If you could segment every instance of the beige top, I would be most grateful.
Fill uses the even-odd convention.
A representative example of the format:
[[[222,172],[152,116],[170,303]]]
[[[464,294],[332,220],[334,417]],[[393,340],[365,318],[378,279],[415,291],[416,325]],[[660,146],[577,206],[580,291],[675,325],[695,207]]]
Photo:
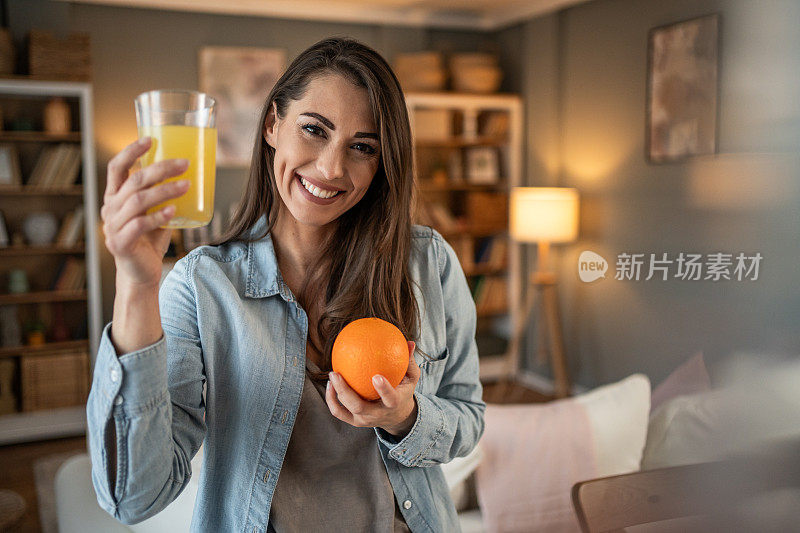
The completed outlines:
[[[385,466],[379,452],[377,439],[373,428],[357,428],[339,420],[331,414],[325,401],[325,383],[311,380],[307,371],[318,372],[313,362],[307,360],[307,369],[299,408],[273,498],[270,513],[270,527],[277,533],[321,531],[384,532],[405,532],[409,531],[397,505]]]

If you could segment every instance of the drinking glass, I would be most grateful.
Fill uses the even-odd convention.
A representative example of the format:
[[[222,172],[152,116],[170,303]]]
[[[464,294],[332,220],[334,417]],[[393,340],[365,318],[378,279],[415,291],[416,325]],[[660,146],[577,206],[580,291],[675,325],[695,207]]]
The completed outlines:
[[[169,200],[148,210],[148,215],[171,204],[176,206],[175,214],[164,227],[175,228],[190,228],[208,225],[213,215],[215,181],[217,132],[215,122],[215,99],[206,94],[195,91],[170,89],[149,91],[136,96],[135,107],[139,138],[147,136],[152,138],[151,148],[139,159],[143,168],[163,159],[182,158],[189,160],[189,166],[183,174],[166,179],[163,183],[184,179],[190,179],[189,190],[179,198]]]

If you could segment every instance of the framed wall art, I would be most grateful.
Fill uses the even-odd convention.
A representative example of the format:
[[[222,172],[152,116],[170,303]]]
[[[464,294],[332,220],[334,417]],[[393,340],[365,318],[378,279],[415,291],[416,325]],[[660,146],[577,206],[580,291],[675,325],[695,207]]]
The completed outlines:
[[[651,29],[649,33],[648,54],[646,158],[650,163],[663,163],[681,160],[694,155],[712,154],[716,153],[718,90],[719,15],[714,14]]]
[[[471,147],[466,153],[466,173],[467,181],[472,184],[495,184],[500,180],[499,160],[497,148],[492,146]]]
[[[286,67],[286,50],[280,49],[245,47],[202,47],[199,56],[200,90],[217,99],[217,131],[218,135],[217,166],[226,167],[249,167],[256,134],[262,130],[257,123],[261,109],[268,94]]]

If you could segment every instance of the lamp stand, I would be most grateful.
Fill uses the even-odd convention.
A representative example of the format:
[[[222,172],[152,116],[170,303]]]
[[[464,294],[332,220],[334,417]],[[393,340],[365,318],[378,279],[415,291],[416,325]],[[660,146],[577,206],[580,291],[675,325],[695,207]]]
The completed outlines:
[[[530,282],[532,286],[528,291],[522,318],[516,325],[515,331],[511,341],[510,348],[513,357],[518,358],[520,347],[526,332],[528,322],[535,306],[538,316],[542,319],[544,327],[540,328],[540,333],[538,337],[539,355],[541,359],[549,357],[554,380],[555,394],[556,398],[563,398],[569,396],[571,388],[565,358],[563,336],[558,309],[556,277],[554,273],[547,270],[547,264],[549,252],[549,242],[538,242],[537,270],[531,274]]]

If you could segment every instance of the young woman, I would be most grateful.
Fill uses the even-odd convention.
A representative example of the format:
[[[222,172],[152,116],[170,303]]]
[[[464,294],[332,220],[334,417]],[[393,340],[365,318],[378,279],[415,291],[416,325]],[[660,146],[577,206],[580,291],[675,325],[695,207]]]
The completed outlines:
[[[117,273],[113,320],[103,331],[87,410],[94,485],[101,507],[124,523],[135,523],[156,514],[177,497],[192,476],[190,462],[204,441],[204,460],[191,528],[200,531],[456,531],[459,524],[439,465],[471,452],[484,428],[475,334],[476,309],[453,249],[431,228],[410,224],[413,187],[410,128],[401,88],[387,63],[375,51],[355,41],[336,38],[319,42],[296,57],[266,99],[260,120],[264,128],[255,145],[247,189],[230,230],[218,245],[198,247],[176,264],[159,289],[161,262],[169,241],[169,230],[159,229],[173,214],[168,208],[147,216],[148,208],[185,193],[187,186],[177,183],[153,186],[186,170],[185,160],[160,162],[128,175],[129,169],[151,144],[147,138],[129,145],[110,161],[102,215],[107,246],[115,259]],[[373,315],[395,324],[409,340],[409,369],[396,389],[378,375],[372,380],[381,398],[365,402],[330,367],[331,348],[338,332],[352,320]]]

